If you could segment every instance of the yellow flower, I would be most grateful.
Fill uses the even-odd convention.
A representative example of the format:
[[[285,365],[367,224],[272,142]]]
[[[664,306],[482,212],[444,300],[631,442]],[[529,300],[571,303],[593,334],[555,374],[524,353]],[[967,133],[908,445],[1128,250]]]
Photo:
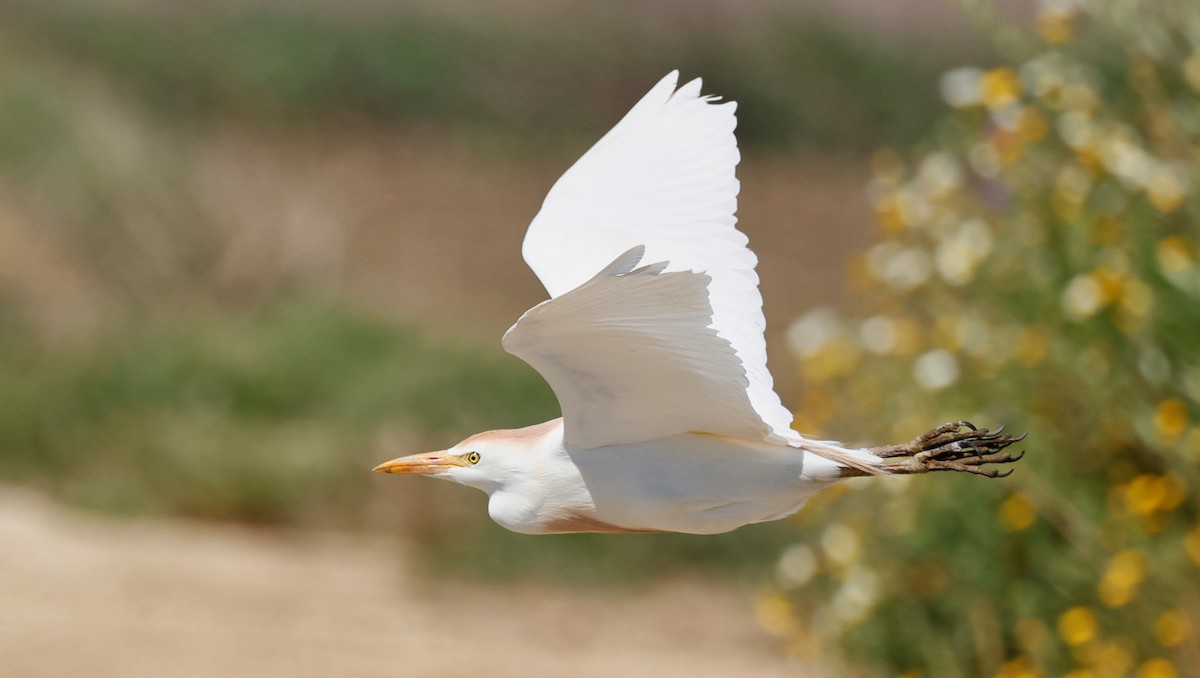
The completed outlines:
[[[759,597],[756,607],[756,616],[760,627],[769,633],[779,636],[787,636],[793,628],[795,619],[792,605],[788,599],[778,594],[767,594]]]
[[[893,234],[898,233],[906,229],[908,225],[900,206],[899,197],[894,193],[878,201],[875,212],[875,223],[883,234]]]
[[[1161,212],[1170,213],[1179,207],[1185,196],[1185,189],[1176,173],[1165,167],[1157,167],[1151,171],[1146,188],[1147,197],[1152,205]]]
[[[1188,423],[1188,412],[1185,403],[1178,399],[1172,398],[1161,401],[1157,406],[1154,417],[1154,425],[1155,429],[1164,442],[1168,444],[1175,442],[1183,432]]]
[[[1148,660],[1139,667],[1136,674],[1136,678],[1178,678],[1178,673],[1174,666],[1168,660],[1161,658],[1153,658]]]
[[[1124,493],[1126,504],[1133,513],[1140,516],[1145,516],[1151,514],[1162,506],[1166,498],[1167,487],[1158,476],[1151,474],[1142,474],[1133,479],[1125,488]]]
[[[1031,661],[1028,657],[1019,657],[1005,663],[997,674],[995,674],[995,678],[1038,678],[1042,675],[1033,665]]]
[[[1164,497],[1162,501],[1161,510],[1166,511],[1172,510],[1180,506],[1186,497],[1188,489],[1186,483],[1175,474],[1168,474],[1160,477],[1160,482],[1163,486],[1164,490]]]
[[[1200,567],[1200,525],[1198,525],[1186,535],[1184,539],[1184,547],[1185,551],[1195,566]]]
[[[1137,321],[1144,317],[1149,310],[1153,300],[1153,291],[1147,284],[1132,276],[1125,276],[1123,285],[1120,290],[1120,296],[1118,300],[1118,307],[1121,312],[1120,319],[1125,323],[1133,327],[1137,327]]]
[[[1027,106],[1022,108],[1019,114],[1017,126],[1017,132],[1021,141],[1025,143],[1032,143],[1042,140],[1049,131],[1049,122],[1044,114],[1036,108],[1031,106]]]
[[[1154,624],[1153,631],[1156,640],[1165,647],[1176,647],[1183,643],[1190,633],[1190,625],[1187,619],[1180,610],[1170,610],[1161,614]]]
[[[851,373],[858,365],[860,358],[860,354],[856,346],[846,339],[839,337],[819,348],[812,354],[801,356],[801,365],[804,377],[813,382],[820,383]]]
[[[1092,272],[1091,276],[1098,284],[1102,291],[1103,305],[1110,305],[1123,296],[1125,292],[1128,276],[1123,272],[1107,267],[1099,267]]]
[[[1080,646],[1095,638],[1098,628],[1098,622],[1096,616],[1088,607],[1078,606],[1068,610],[1060,617],[1058,625],[1059,635],[1067,645],[1074,647]]]
[[[1019,493],[1006,498],[1000,506],[1000,516],[1007,529],[1014,532],[1020,532],[1031,526],[1037,517],[1036,507],[1026,493]]]
[[[1046,42],[1052,44],[1063,44],[1070,40],[1074,32],[1074,22],[1071,14],[1053,10],[1042,10],[1037,14],[1036,23],[1038,35]]]
[[[1011,68],[1003,67],[988,71],[979,79],[980,97],[986,106],[993,109],[1005,107],[1017,101],[1020,94],[1020,82],[1018,74]]]
[[[1185,238],[1181,236],[1172,236],[1164,239],[1159,242],[1156,249],[1156,257],[1160,268],[1166,273],[1180,273],[1191,267],[1194,263],[1192,249]]]
[[[1117,608],[1125,606],[1133,599],[1145,575],[1144,559],[1139,551],[1127,550],[1118,553],[1110,560],[1099,586],[1100,597],[1107,606]]]

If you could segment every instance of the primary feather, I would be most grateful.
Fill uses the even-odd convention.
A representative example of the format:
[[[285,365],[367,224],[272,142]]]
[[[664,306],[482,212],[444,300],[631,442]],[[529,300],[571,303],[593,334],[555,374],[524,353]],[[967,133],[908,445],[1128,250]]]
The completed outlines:
[[[740,157],[735,140],[735,104],[700,95],[701,80],[695,79],[677,90],[678,72],[673,72],[656,84],[609,133],[574,164],[551,189],[524,240],[523,256],[554,299],[575,289],[631,248],[643,246],[645,262],[666,262],[665,272],[697,271],[708,276],[706,295],[711,314],[709,325],[734,350],[730,360],[743,373],[741,388],[769,437],[775,440],[796,440],[790,412],[782,406],[767,368],[762,302],[755,270],[757,259],[747,246],[747,237],[735,227],[739,184],[734,171]]]

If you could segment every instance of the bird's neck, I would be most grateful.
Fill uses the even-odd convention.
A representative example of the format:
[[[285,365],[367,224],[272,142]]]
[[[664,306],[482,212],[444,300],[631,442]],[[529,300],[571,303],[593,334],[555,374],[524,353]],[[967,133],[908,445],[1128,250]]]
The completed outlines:
[[[497,487],[489,492],[489,513],[496,522],[510,530],[527,533],[540,533],[545,531],[544,525],[568,516],[595,509],[577,468],[565,449],[563,441],[563,426],[561,418],[538,425],[512,431],[514,437],[521,436],[525,441],[523,454],[528,454],[521,473],[513,474]]]

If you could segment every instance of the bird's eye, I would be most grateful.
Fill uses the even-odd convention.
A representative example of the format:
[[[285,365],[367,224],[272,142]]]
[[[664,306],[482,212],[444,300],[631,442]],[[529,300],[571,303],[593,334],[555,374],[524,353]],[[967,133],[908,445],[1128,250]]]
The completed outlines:
[[[478,452],[471,452],[464,458],[472,465],[477,464],[480,460],[481,456]]]

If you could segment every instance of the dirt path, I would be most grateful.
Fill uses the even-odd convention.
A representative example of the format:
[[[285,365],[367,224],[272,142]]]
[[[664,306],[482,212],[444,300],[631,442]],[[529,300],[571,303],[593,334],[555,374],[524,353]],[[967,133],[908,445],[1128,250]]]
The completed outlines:
[[[690,581],[660,586],[641,593],[584,592],[526,586],[508,588],[419,580],[401,566],[402,545],[343,536],[277,534],[238,527],[163,521],[124,522],[71,512],[30,493],[11,489],[0,491],[0,674],[32,678],[58,676],[120,677],[489,676],[780,676],[800,674],[776,653],[755,625],[749,596],[709,583]]]

